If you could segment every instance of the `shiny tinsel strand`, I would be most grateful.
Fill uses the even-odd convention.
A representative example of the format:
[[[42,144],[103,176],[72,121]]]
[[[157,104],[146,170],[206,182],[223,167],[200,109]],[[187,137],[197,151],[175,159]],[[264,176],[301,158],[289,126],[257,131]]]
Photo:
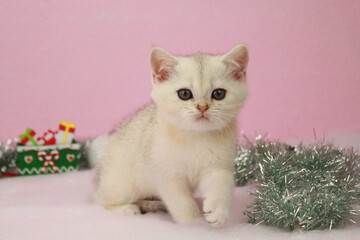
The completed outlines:
[[[319,229],[331,229],[352,221],[352,217],[359,213],[353,208],[360,203],[360,191],[358,187],[360,180],[360,155],[352,149],[339,149],[330,144],[319,143],[313,146],[300,145],[295,148],[283,143],[266,142],[258,138],[255,144],[245,147],[241,147],[237,160],[237,170],[242,167],[252,170],[249,174],[245,172],[235,173],[237,183],[242,184],[252,179],[259,183],[260,187],[253,191],[254,202],[245,213],[249,218],[251,223],[265,224],[281,228],[310,230]],[[245,155],[252,159],[243,159],[241,151],[245,151]],[[252,164],[247,167],[245,163]]]
[[[92,140],[83,140],[85,141],[80,141],[81,146],[79,152],[80,155],[78,160],[79,162],[79,170],[83,170],[91,168],[90,167],[90,165],[88,157],[88,148],[91,141]]]
[[[263,178],[262,173],[262,164],[265,158],[265,156],[274,157],[281,153],[294,150],[294,147],[284,143],[273,142],[267,141],[263,141],[263,136],[257,136],[255,144],[246,138],[245,142],[238,146],[238,150],[237,155],[235,161],[235,181],[237,186],[242,186],[248,183],[253,181],[258,182]]]
[[[11,172],[16,172],[16,150],[15,152],[16,146],[16,141],[11,139],[6,140],[8,141],[2,142],[0,140],[0,176],[6,173]]]

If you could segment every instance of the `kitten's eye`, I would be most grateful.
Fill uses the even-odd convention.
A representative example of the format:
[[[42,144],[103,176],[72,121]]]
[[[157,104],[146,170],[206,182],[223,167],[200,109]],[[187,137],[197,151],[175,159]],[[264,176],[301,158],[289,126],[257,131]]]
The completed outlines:
[[[226,90],[224,89],[215,89],[212,93],[211,97],[216,100],[221,100],[225,98],[226,94]]]
[[[192,92],[188,89],[181,89],[177,91],[178,95],[178,96],[180,99],[185,101],[191,99],[193,97]]]

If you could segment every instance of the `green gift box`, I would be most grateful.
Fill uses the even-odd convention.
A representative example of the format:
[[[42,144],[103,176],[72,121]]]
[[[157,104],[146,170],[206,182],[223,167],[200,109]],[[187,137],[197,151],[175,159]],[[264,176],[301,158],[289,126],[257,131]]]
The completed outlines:
[[[28,146],[21,144],[22,143],[17,144],[17,166],[19,175],[33,175],[55,173],[59,173],[71,171],[78,170],[79,166],[80,150],[81,144],[74,142],[70,144],[47,145],[37,146]]]

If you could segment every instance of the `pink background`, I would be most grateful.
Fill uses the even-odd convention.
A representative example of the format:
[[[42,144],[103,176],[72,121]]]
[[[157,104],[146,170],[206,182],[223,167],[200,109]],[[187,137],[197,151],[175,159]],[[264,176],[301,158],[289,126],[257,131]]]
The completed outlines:
[[[47,129],[56,129],[61,120],[77,123],[77,135],[82,138],[95,136],[105,133],[126,116],[150,100],[150,70],[147,56],[152,46],[158,45],[175,54],[191,54],[199,51],[211,53],[223,53],[239,43],[246,43],[250,50],[249,80],[250,96],[239,120],[245,134],[268,133],[273,138],[284,140],[313,139],[313,128],[318,135],[360,131],[360,1],[340,0],[275,1],[261,0],[244,1],[218,0],[187,0],[175,1],[159,0],[145,1],[141,0],[125,1],[54,0],[40,1],[0,0],[0,140],[15,137],[29,126],[40,134]]]

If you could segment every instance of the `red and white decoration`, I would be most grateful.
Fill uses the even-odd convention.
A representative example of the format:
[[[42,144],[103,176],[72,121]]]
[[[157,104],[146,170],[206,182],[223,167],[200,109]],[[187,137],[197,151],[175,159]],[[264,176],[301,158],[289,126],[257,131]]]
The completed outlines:
[[[66,157],[69,162],[71,162],[75,160],[75,155],[73,154],[67,154]]]
[[[38,137],[37,140],[38,144],[41,145],[53,145],[57,144],[56,139],[56,137],[55,137],[57,133],[57,131],[53,131],[49,129],[48,131],[44,133],[42,137]]]
[[[74,138],[75,128],[75,124],[73,123],[68,123],[64,121],[62,121],[59,126],[59,128],[55,137],[56,139],[56,144],[71,144]]]
[[[29,164],[33,161],[33,157],[31,156],[26,156],[24,160],[25,160],[25,162]]]
[[[25,145],[28,146],[36,146],[53,145],[57,145],[72,144],[74,140],[74,134],[76,129],[74,123],[68,123],[64,121],[62,121],[59,126],[58,130],[52,131],[54,130],[49,130],[45,132],[42,136],[37,135],[35,131],[30,128],[27,129],[25,133],[20,135],[20,142]]]
[[[26,129],[25,133],[20,135],[20,142],[25,145],[30,146],[34,145],[37,146],[38,144],[35,139],[36,139],[36,133],[33,129],[29,128],[27,129]]]
[[[38,158],[40,161],[44,161],[44,164],[40,172],[45,174],[46,168],[50,166],[55,172],[58,172],[59,170],[57,166],[55,165],[53,161],[58,161],[60,157],[60,155],[58,151],[56,150],[52,150],[49,154],[44,151],[39,151],[38,154]]]

